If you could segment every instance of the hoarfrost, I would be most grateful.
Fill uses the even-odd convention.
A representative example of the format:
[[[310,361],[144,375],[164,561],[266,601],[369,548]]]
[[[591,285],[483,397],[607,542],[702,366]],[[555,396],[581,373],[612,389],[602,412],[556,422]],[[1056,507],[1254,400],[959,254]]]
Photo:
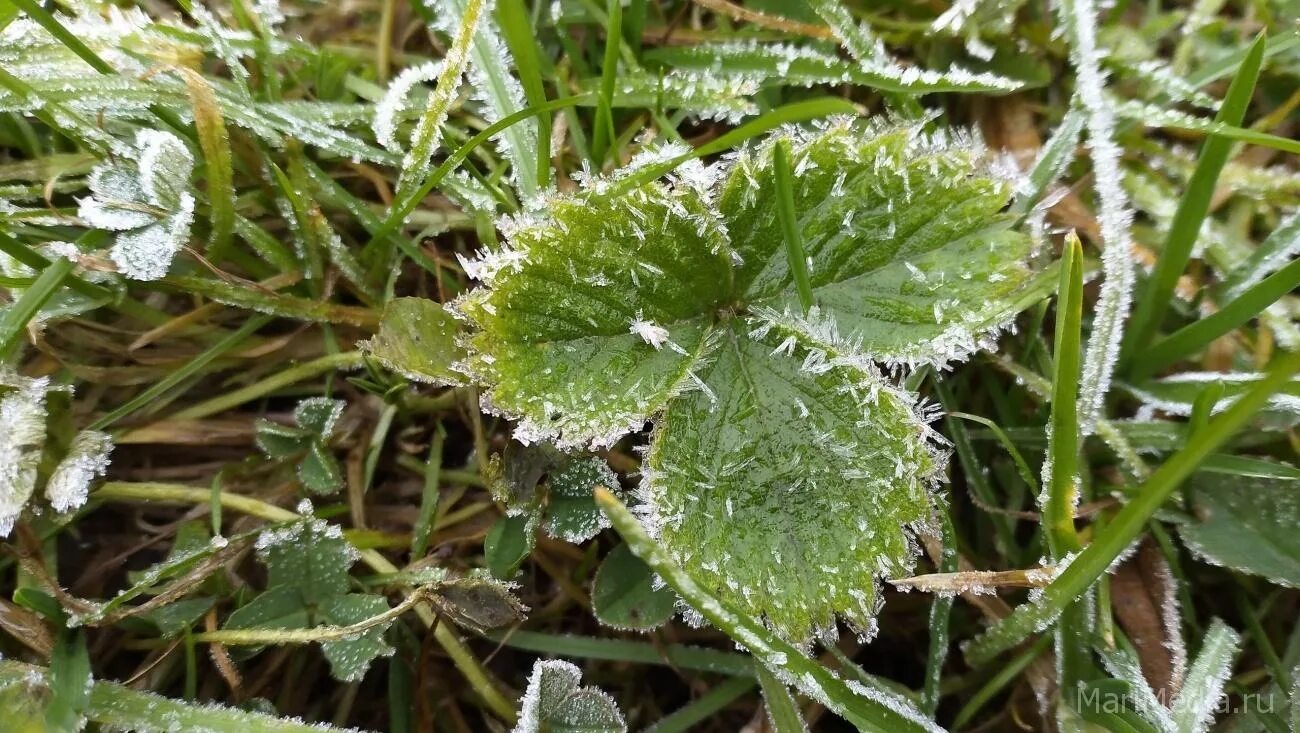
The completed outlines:
[[[442,63],[438,61],[432,61],[406,68],[393,79],[381,100],[375,107],[374,119],[372,125],[376,138],[385,148],[395,153],[403,153],[403,146],[394,138],[399,117],[408,110],[412,89],[418,84],[436,80],[442,68]]]
[[[1100,64],[1102,52],[1097,40],[1097,12],[1092,0],[1056,0],[1057,11],[1070,39],[1070,55],[1077,74],[1077,91],[1087,115],[1086,121],[1099,205],[1098,216],[1104,248],[1102,259],[1104,278],[1088,343],[1079,392],[1079,416],[1084,435],[1092,433],[1109,388],[1123,335],[1124,324],[1132,302],[1135,276],[1130,229],[1132,214],[1123,185],[1123,174],[1120,166],[1121,152],[1114,139],[1114,122],[1110,102],[1105,95],[1105,80]]]
[[[12,389],[0,399],[0,537],[7,537],[31,496],[37,479],[37,470],[45,440],[46,396],[50,381],[45,377],[33,379],[10,373],[1,373],[0,384]]]
[[[86,502],[91,482],[96,478],[105,475],[110,462],[109,455],[113,448],[112,439],[106,432],[87,430],[76,434],[67,454],[55,469],[45,488],[46,497],[56,511],[65,512],[81,506]]]

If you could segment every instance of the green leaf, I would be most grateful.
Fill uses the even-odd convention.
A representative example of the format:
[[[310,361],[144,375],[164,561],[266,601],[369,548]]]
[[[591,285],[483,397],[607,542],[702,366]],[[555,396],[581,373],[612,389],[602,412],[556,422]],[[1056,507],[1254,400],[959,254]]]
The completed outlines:
[[[311,441],[307,452],[298,465],[297,475],[305,488],[312,493],[320,495],[329,494],[341,489],[344,482],[339,465],[327,447],[319,441]]]
[[[1171,707],[1176,730],[1180,733],[1200,733],[1207,729],[1220,705],[1224,686],[1230,676],[1235,659],[1240,647],[1240,634],[1216,618],[1206,634],[1196,658],[1187,671],[1182,690]]]
[[[728,330],[714,362],[701,374],[708,388],[675,400],[663,414],[649,453],[641,493],[652,511],[647,520],[676,562],[713,595],[732,607],[762,619],[787,639],[804,640],[817,631],[831,631],[837,612],[861,633],[871,634],[878,605],[877,579],[910,573],[915,552],[910,530],[926,524],[931,515],[931,487],[943,465],[928,443],[929,427],[913,412],[913,397],[892,386],[872,370],[846,365],[813,371],[800,367],[805,350],[776,359],[771,355],[780,340],[754,341],[744,331]]]
[[[473,290],[454,304],[479,330],[469,338],[472,352],[466,363],[471,376],[490,386],[486,407],[518,421],[514,436],[523,443],[552,438],[563,448],[606,445],[640,426],[672,398],[692,384],[691,371],[710,348],[708,315],[716,308],[720,284],[731,282],[725,233],[699,190],[650,182],[616,199],[595,188],[552,202],[546,218],[527,216],[509,225],[510,247],[486,254],[468,270],[490,287]]]
[[[603,624],[621,630],[647,631],[658,627],[670,619],[675,610],[676,596],[669,588],[654,586],[655,575],[652,570],[634,554],[626,544],[619,544],[605,557],[594,578],[591,598],[594,615]]]
[[[876,124],[864,131],[844,124],[793,139],[791,165],[798,178],[794,198],[818,311],[805,320],[788,314],[799,306],[779,221],[772,141],[738,157],[720,191],[719,205],[741,264],[734,281],[753,311],[779,329],[842,352],[852,351],[886,362],[939,363],[962,358],[981,347],[1019,311],[1052,291],[1054,278],[1035,275],[1026,263],[1032,244],[1027,236],[1009,230],[1011,219],[999,213],[1011,199],[1012,181],[988,173],[985,150],[954,132],[954,140],[928,136],[912,126]]]
[[[208,596],[180,599],[139,615],[157,626],[163,637],[174,637],[189,629],[206,613],[215,605],[217,598]]]
[[[421,298],[397,298],[388,302],[384,310],[378,333],[369,340],[360,344],[363,350],[389,369],[413,380],[437,384],[456,385],[462,378],[451,369],[452,364],[463,358],[464,353],[455,340],[461,328],[458,323],[439,303]]]
[[[271,588],[255,597],[251,601],[232,612],[224,627],[232,629],[266,628],[283,629],[292,629],[305,628],[311,625],[310,613],[303,600],[302,594],[297,588],[283,586]]]
[[[599,457],[587,457],[573,460],[551,474],[548,480],[549,490],[544,529],[553,537],[575,544],[590,540],[609,525],[607,519],[594,502],[593,493],[596,486],[602,486],[617,493],[619,486],[617,478],[604,459]]]
[[[512,516],[503,516],[490,529],[484,541],[484,550],[487,567],[493,576],[499,579],[508,580],[514,576],[519,566],[532,550],[536,540],[536,514],[531,513]]]
[[[1209,562],[1241,572],[1262,576],[1277,584],[1300,589],[1300,533],[1295,532],[1300,523],[1300,481],[1222,476],[1203,472],[1196,475],[1191,482],[1195,519],[1180,526],[1180,534],[1184,542],[1196,555]]]
[[[394,649],[383,640],[388,623],[364,630],[354,639],[326,642],[321,645],[324,655],[330,664],[333,677],[344,682],[356,682],[362,678],[375,657],[391,655]],[[317,607],[318,621],[336,626],[351,626],[391,610],[388,602],[383,596],[363,594],[349,594],[326,599]]]
[[[89,703],[91,684],[93,680],[86,641],[83,633],[64,630],[60,635],[52,654],[49,678],[50,697],[45,709],[44,717],[46,729],[52,733],[75,733],[83,728],[85,720],[85,710]]]
[[[347,593],[349,589],[349,568],[359,557],[357,552],[344,538],[339,527],[317,519],[305,519],[263,533],[257,543],[257,554],[268,570],[268,588],[296,588],[307,605],[314,605],[326,599]]]
[[[254,440],[260,450],[270,458],[284,458],[302,452],[309,441],[310,433],[300,428],[284,425],[260,418],[255,425]]]
[[[522,215],[505,227],[509,242],[465,267],[486,285],[453,304],[472,324],[464,369],[487,388],[488,409],[519,422],[514,436],[523,443],[552,439],[563,448],[607,445],[659,415],[641,488],[648,522],[675,560],[718,597],[798,642],[833,626],[837,613],[869,634],[878,604],[877,579],[909,571],[916,548],[910,534],[931,520],[931,485],[941,469],[926,421],[914,408],[916,398],[885,379],[872,363],[946,363],[981,347],[1023,307],[1050,292],[1055,278],[1029,268],[1030,239],[1009,229],[1012,180],[990,172],[985,151],[960,133],[930,136],[914,125],[841,121],[812,132],[787,131],[712,168],[688,162],[667,182],[642,182],[641,175],[657,168],[656,156],[572,195],[551,198],[543,212]],[[788,146],[798,238],[804,243],[814,307],[804,317],[780,226],[772,163],[777,144]]]
[[[316,436],[323,439],[328,439],[333,433],[336,423],[346,406],[345,401],[323,397],[313,397],[301,401],[294,410],[294,421],[299,427],[309,431]]]
[[[513,733],[625,733],[627,729],[622,713],[609,695],[595,687],[580,687],[581,671],[570,663],[558,660],[546,660],[535,663],[521,706],[518,723]]]

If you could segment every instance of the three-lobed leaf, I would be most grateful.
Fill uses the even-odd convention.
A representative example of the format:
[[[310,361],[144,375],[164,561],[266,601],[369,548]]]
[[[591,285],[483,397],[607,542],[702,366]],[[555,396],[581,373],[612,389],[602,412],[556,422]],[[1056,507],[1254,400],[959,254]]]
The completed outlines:
[[[686,165],[669,180],[641,183],[630,174],[594,182],[575,194],[552,197],[541,212],[523,214],[505,227],[509,242],[466,266],[486,286],[470,292],[451,306],[470,324],[462,370],[486,387],[486,408],[518,421],[515,436],[523,442],[550,440],[565,448],[608,445],[659,416],[640,488],[650,526],[678,562],[728,604],[763,618],[784,636],[801,641],[832,626],[837,613],[865,633],[872,629],[878,578],[908,571],[916,551],[910,534],[931,519],[931,489],[943,466],[916,398],[882,375],[875,364],[946,363],[981,347],[1022,308],[1050,291],[1053,280],[1030,269],[1031,240],[1010,230],[1011,177],[994,173],[981,146],[961,135],[928,135],[917,124],[838,122],[813,132],[787,129],[711,168]],[[779,139],[789,146],[798,224],[806,248],[815,308],[805,314],[799,306],[775,205],[771,152]]]

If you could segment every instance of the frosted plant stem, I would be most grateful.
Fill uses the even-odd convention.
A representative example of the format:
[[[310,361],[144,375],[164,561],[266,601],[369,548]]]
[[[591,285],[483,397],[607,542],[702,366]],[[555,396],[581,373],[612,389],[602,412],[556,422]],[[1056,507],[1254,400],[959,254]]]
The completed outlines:
[[[437,615],[426,606],[416,605],[415,612],[427,628],[432,628],[436,639],[472,688],[500,718],[513,725],[516,715],[514,704],[504,696],[490,674],[450,627],[447,623],[438,623]],[[94,497],[103,500],[130,501],[153,501],[202,505],[208,503],[213,496],[208,489],[161,483],[108,482],[94,492]],[[284,522],[298,520],[301,515],[251,497],[222,492],[218,498],[223,507],[271,521]],[[360,558],[378,574],[395,574],[400,570],[381,554],[372,549],[360,552]],[[414,591],[404,590],[409,595]]]
[[[1105,92],[1097,36],[1097,14],[1093,0],[1057,0],[1057,10],[1070,43],[1070,55],[1077,74],[1077,92],[1084,108],[1099,205],[1098,217],[1104,248],[1102,259],[1104,277],[1086,353],[1079,391],[1079,422],[1083,436],[1092,433],[1110,385],[1123,335],[1125,321],[1132,303],[1135,271],[1131,254],[1130,209],[1122,184],[1123,176],[1120,166],[1121,153],[1114,140],[1114,121]]]
[[[487,4],[487,0],[468,0],[460,26],[444,59],[434,92],[430,96],[428,105],[413,134],[411,147],[403,161],[397,189],[397,200],[404,200],[408,194],[422,183],[427,175],[432,158],[442,138],[443,127],[447,119],[450,107],[461,81],[468,59],[468,50],[481,14]]]

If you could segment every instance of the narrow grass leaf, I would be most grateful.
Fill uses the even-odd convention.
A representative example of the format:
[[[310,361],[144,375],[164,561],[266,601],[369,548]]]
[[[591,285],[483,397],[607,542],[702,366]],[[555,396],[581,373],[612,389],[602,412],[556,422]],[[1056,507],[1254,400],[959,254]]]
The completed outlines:
[[[1177,361],[1206,347],[1215,340],[1255,318],[1272,304],[1300,287],[1300,259],[1296,259],[1281,269],[1246,290],[1216,312],[1184,327],[1144,348],[1141,359],[1134,362],[1131,377],[1138,380],[1147,379]]]
[[[1190,258],[1206,217],[1221,172],[1232,150],[1232,140],[1211,134],[1203,143],[1195,170],[1184,191],[1170,225],[1156,264],[1147,284],[1138,297],[1126,337],[1125,358],[1130,360],[1137,348],[1143,349],[1142,363],[1147,362],[1145,348],[1157,332],[1174,294],[1174,289]],[[1240,126],[1250,104],[1261,69],[1266,38],[1261,34],[1255,41],[1233,80],[1215,119],[1216,123]]]
[[[1138,536],[1154,514],[1204,459],[1226,442],[1252,418],[1258,410],[1300,367],[1300,352],[1283,355],[1253,388],[1202,430],[1190,436],[1185,445],[1149,477],[1134,493],[1131,499],[1073,560],[1045,589],[1040,599],[1018,606],[1013,613],[974,639],[966,649],[966,657],[971,664],[981,666],[1033,634],[1045,630],[1058,618],[1063,610],[1091,586],[1111,564]]]
[[[806,733],[808,729],[794,697],[786,685],[779,680],[763,665],[755,665],[755,672],[762,690],[765,708],[774,733]]]

